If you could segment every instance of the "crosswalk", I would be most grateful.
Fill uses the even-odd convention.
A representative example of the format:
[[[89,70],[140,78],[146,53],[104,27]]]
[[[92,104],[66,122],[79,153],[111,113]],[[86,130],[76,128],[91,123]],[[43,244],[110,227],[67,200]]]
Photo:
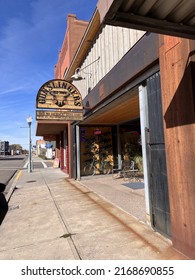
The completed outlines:
[[[37,160],[33,160],[32,163],[32,169],[37,169],[48,168],[53,166],[53,162],[48,161],[46,162],[38,160],[37,162]],[[27,161],[24,166],[23,168],[25,169],[28,168],[28,161]]]

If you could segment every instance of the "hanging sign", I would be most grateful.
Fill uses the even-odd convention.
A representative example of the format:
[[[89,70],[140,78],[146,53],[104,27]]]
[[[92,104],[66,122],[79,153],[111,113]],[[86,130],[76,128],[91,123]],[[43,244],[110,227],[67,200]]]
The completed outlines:
[[[76,87],[69,82],[65,80],[58,79],[54,79],[47,82],[42,85],[38,92],[36,102],[36,108],[54,109],[75,110],[83,110],[82,98],[80,93]]]
[[[55,158],[53,164],[54,169],[55,168],[59,168],[60,163],[60,159],[59,158]]]
[[[75,111],[55,111],[41,110],[37,110],[36,113],[36,120],[49,120],[66,121],[70,121],[83,120],[83,112]]]

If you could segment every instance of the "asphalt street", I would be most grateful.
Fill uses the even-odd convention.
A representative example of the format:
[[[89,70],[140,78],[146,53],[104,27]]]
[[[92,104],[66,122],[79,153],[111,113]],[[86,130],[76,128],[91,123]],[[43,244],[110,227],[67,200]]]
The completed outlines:
[[[27,159],[27,157],[23,155],[19,155],[15,156],[0,156],[0,184],[4,184],[6,186],[17,170],[23,167]]]

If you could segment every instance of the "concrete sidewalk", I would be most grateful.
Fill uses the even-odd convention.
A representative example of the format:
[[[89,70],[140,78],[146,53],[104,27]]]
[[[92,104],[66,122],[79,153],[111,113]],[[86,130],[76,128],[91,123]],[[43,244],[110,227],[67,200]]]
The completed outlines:
[[[128,180],[124,180],[124,178],[120,178],[114,179],[112,175],[101,175],[96,176],[82,177],[80,183],[86,186],[91,190],[97,194],[123,210],[124,211],[132,215],[140,221],[146,223],[146,208],[145,197],[144,182],[131,182]]]
[[[171,245],[170,241],[155,232],[147,225],[108,201],[93,191],[93,186],[99,184],[100,188],[104,188],[101,178],[96,181],[90,189],[90,179],[87,183],[83,181],[79,182],[66,178],[65,174],[58,169],[50,168],[34,170],[31,174],[24,170],[19,173],[14,183],[16,187],[9,200],[9,210],[5,218],[0,227],[0,259],[12,260],[49,260],[71,260],[75,259],[92,260],[126,260],[130,259],[139,260],[141,259],[146,260],[172,259],[177,260],[187,258],[174,250]],[[109,188],[112,197],[116,188]],[[117,187],[117,198],[121,192]]]

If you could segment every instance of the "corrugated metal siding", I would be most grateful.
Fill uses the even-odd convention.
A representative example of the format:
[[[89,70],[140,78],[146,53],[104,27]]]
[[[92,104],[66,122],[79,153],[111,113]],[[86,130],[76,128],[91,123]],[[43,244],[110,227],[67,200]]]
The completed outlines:
[[[109,3],[103,0],[99,0],[97,6],[100,14],[100,18],[102,23],[114,26],[118,26],[127,28],[143,30],[155,33],[186,38],[195,40],[195,0],[109,0]]]
[[[83,99],[90,91],[119,61],[135,44],[145,33],[145,31],[141,31],[120,27],[111,26],[105,25],[102,29],[97,35],[96,39],[93,44],[86,57],[82,65],[81,64],[81,69],[87,67],[80,74],[86,79],[79,81],[74,81],[74,84],[81,92]],[[100,58],[98,61],[94,62],[99,56]]]
[[[149,1],[141,0],[124,0],[120,8],[120,11],[125,12],[133,13],[142,16],[148,16],[152,18],[157,18],[163,20],[165,20],[176,23],[182,23],[190,26],[194,26],[195,24],[195,1],[193,0],[147,0]]]

